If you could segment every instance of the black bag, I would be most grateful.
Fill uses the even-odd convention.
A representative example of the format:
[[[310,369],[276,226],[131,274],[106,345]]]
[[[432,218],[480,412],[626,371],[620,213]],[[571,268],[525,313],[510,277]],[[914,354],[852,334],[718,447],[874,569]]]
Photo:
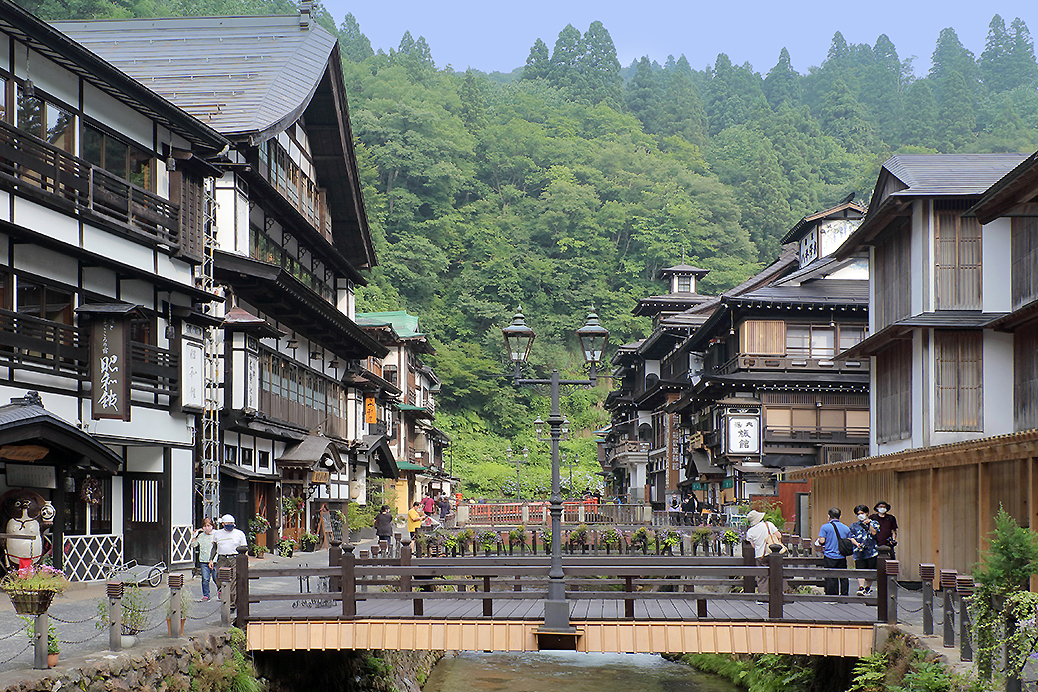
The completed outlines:
[[[851,556],[855,550],[853,542],[848,538],[841,537],[834,521],[829,521],[833,528],[836,536],[838,552],[843,556]]]

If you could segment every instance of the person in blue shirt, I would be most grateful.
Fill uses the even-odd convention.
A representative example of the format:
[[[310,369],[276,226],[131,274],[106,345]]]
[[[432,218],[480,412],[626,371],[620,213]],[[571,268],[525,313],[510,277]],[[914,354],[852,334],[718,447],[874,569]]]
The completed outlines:
[[[876,542],[876,536],[880,528],[878,522],[869,518],[869,508],[865,505],[859,505],[854,508],[857,520],[850,528],[850,537],[855,546],[855,550],[853,554],[856,569],[870,569],[875,571],[877,566],[878,550]],[[858,596],[871,594],[873,579],[859,579]]]
[[[841,510],[835,507],[829,509],[828,514],[829,520],[821,526],[815,545],[822,548],[824,567],[830,569],[847,569],[847,558],[839,552],[837,537],[850,538],[850,529],[840,522]],[[849,595],[849,579],[827,578],[824,581],[825,595]]]

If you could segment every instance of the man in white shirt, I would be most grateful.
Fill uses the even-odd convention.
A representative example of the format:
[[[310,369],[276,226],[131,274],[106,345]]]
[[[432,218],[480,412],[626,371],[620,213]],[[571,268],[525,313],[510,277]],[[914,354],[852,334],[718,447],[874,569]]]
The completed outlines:
[[[248,540],[245,534],[235,527],[235,519],[231,514],[225,514],[220,520],[224,527],[213,532],[212,536],[217,549],[217,559],[216,568],[228,567],[232,570],[229,584],[230,592],[231,606],[235,608],[236,600],[236,560],[238,546],[248,546]]]
[[[767,567],[768,563],[769,545],[776,543],[781,543],[781,535],[773,523],[764,520],[764,513],[752,509],[747,515],[749,527],[746,532],[745,537],[753,546],[757,565]],[[758,576],[756,580],[758,594],[769,594],[769,579],[766,574],[762,576]]]

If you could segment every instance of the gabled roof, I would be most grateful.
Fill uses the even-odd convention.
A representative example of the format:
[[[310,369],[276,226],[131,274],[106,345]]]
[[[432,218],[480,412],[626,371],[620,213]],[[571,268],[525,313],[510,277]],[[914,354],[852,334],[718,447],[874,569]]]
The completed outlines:
[[[803,218],[788,231],[781,241],[782,245],[799,241],[816,222],[830,217],[847,218],[859,218],[865,213],[865,208],[856,202],[848,201],[825,210]]]
[[[657,278],[661,279],[671,274],[691,274],[699,278],[703,277],[710,272],[710,270],[698,268],[684,263],[661,269],[657,273]]]
[[[426,336],[419,328],[419,318],[404,311],[385,311],[381,312],[364,312],[356,314],[356,322],[363,327],[389,325],[400,339],[406,339]]]
[[[1038,151],[1026,159],[987,190],[981,199],[969,212],[976,214],[980,223],[985,224],[1021,205],[1032,204],[1038,199]]]
[[[911,200],[922,198],[945,197],[972,198],[981,195],[1026,158],[1028,154],[1013,153],[975,154],[894,155],[884,163],[877,180],[864,221],[832,255],[838,259],[846,259],[862,246],[868,244],[894,220],[909,213]]]
[[[228,136],[281,130],[297,120],[325,72],[336,38],[318,25],[302,26],[298,15],[279,16],[154,18],[145,19],[54,22],[53,26],[135,78],[138,82],[172,101],[204,123]]]
[[[117,472],[123,460],[110,449],[86,432],[72,425],[45,409],[40,394],[30,390],[25,397],[12,399],[10,404],[0,406],[0,446],[17,446],[32,445],[44,447],[49,451],[36,463],[51,465],[94,467],[109,474]]]

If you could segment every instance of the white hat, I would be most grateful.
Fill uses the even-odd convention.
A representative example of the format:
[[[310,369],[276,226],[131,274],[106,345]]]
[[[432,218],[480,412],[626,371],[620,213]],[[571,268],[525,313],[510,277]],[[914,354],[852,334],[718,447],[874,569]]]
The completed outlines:
[[[229,524],[234,524],[235,520],[233,516],[229,514],[225,514],[220,520],[221,523],[226,524],[231,523]]]
[[[764,519],[764,513],[755,510],[748,512],[747,517],[748,523],[750,527],[754,526]]]

